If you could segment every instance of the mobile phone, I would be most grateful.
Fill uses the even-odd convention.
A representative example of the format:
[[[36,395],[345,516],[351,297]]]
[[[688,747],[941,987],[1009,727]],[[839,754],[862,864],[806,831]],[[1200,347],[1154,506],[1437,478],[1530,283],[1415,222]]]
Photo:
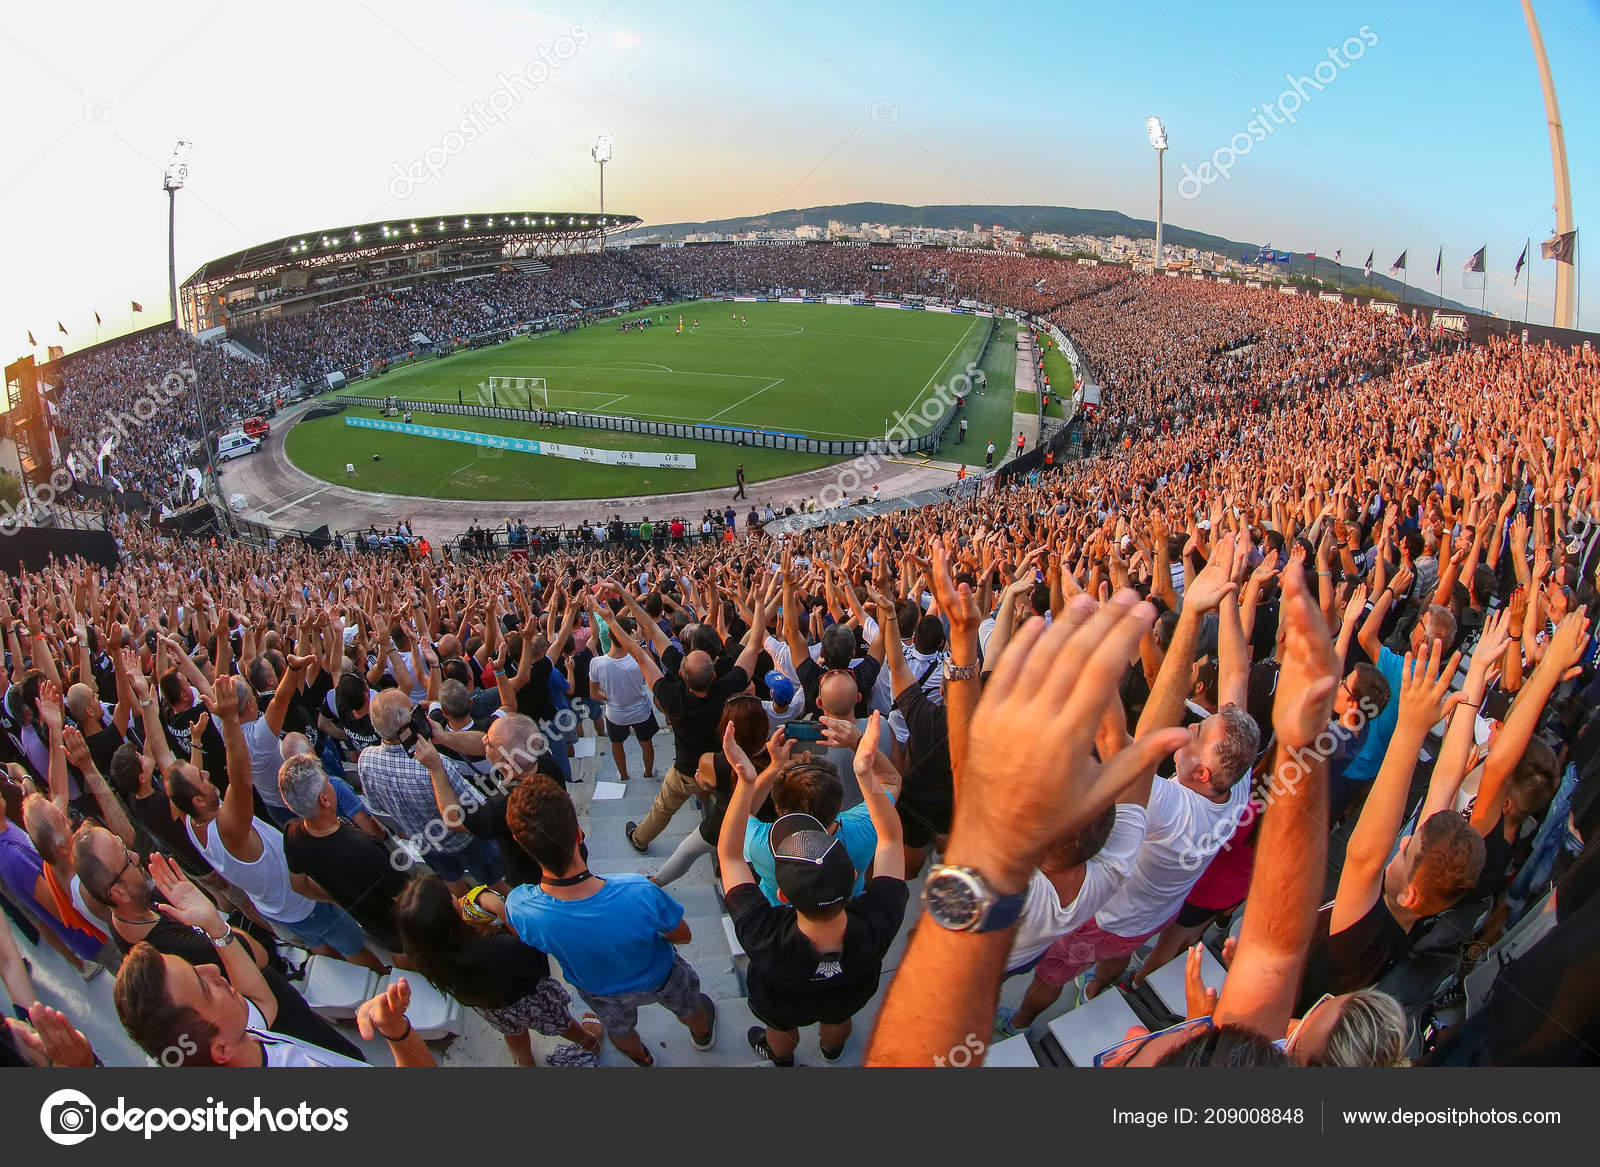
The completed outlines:
[[[412,754],[419,738],[433,739],[433,726],[423,705],[414,705],[409,722],[400,730],[399,741],[408,754]]]
[[[822,740],[824,728],[819,722],[811,721],[793,721],[786,724],[785,729],[786,737],[791,740],[804,741],[818,741]]]

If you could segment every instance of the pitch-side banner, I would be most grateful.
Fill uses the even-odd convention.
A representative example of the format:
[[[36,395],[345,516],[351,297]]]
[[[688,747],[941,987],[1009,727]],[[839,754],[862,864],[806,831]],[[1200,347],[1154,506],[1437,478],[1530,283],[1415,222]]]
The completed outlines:
[[[427,425],[408,424],[391,420],[345,416],[345,425],[357,428],[379,430],[461,443],[492,450],[518,452],[605,464],[662,468],[696,469],[696,456],[692,454],[640,452],[575,446]]]

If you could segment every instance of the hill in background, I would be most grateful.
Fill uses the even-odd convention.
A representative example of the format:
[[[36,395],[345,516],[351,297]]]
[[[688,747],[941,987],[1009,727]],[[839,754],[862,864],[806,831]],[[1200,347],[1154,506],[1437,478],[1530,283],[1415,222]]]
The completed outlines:
[[[675,240],[693,233],[711,232],[733,234],[765,230],[791,230],[803,226],[825,227],[833,219],[853,226],[865,222],[910,227],[969,230],[975,222],[986,227],[996,224],[1027,234],[1042,232],[1105,237],[1154,238],[1155,221],[1134,218],[1117,211],[1053,206],[940,205],[919,207],[873,201],[795,209],[717,220],[653,225],[620,235],[620,241]],[[1318,258],[1317,276],[1348,288],[1361,284],[1378,287],[1411,303],[1430,306],[1437,302],[1424,285],[1408,285],[1375,269],[1370,279],[1359,268],[1341,264],[1336,273],[1330,259]],[[1240,242],[1168,223],[1163,226],[1164,242],[1208,250],[1237,259],[1254,255],[1262,244]],[[1308,274],[1303,257],[1297,252],[1294,268],[1296,275]],[[1477,311],[1447,298],[1444,306],[1459,310]]]

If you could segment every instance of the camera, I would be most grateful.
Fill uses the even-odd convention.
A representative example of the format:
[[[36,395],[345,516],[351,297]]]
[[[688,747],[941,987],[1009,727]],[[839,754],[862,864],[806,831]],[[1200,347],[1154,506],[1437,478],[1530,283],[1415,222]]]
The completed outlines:
[[[97,1117],[94,1106],[86,1102],[64,1101],[51,1108],[49,1115],[49,1133],[56,1135],[85,1136],[95,1133]]]

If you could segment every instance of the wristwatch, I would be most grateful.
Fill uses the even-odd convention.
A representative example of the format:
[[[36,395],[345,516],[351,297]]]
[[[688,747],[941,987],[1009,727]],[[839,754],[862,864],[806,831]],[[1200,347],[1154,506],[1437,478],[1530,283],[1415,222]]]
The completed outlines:
[[[979,674],[980,666],[976,663],[958,666],[952,664],[950,660],[946,658],[943,673],[944,679],[951,682],[975,679]]]
[[[225,933],[220,937],[212,937],[203,929],[198,929],[215,948],[221,949],[238,941],[238,936],[230,926],[224,921]]]
[[[934,921],[942,927],[953,931],[984,932],[1002,930],[1014,924],[1020,916],[1026,897],[1026,891],[1013,895],[1001,895],[992,890],[976,870],[965,866],[940,865],[933,868],[924,884],[923,901]]]

